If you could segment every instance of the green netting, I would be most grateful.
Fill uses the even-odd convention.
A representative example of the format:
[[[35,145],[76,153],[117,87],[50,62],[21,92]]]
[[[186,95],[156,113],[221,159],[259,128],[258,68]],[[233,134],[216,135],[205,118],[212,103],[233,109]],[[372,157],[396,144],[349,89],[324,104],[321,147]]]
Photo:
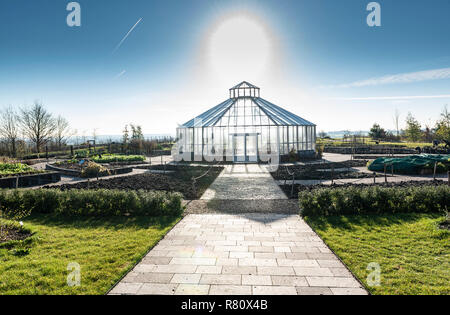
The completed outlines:
[[[391,169],[391,165],[393,164],[394,172],[398,173],[409,174],[416,174],[420,172],[420,170],[427,168],[433,168],[436,161],[445,165],[450,166],[450,155],[438,155],[422,154],[420,155],[416,155],[408,156],[400,158],[379,158],[373,161],[367,168],[371,171],[384,171],[384,166],[387,165],[387,169],[390,173]]]

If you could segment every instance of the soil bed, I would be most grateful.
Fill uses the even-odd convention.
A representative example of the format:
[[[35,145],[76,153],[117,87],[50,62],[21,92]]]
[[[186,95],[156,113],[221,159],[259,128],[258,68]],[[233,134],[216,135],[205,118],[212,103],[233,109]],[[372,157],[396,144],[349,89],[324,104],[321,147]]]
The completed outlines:
[[[310,179],[315,179],[322,180],[331,179],[331,171],[318,171],[321,170],[329,170],[334,168],[335,170],[339,169],[348,168],[348,171],[334,172],[334,179],[357,178],[366,178],[373,177],[373,174],[357,172],[350,168],[357,167],[366,166],[368,161],[366,160],[351,160],[343,162],[328,162],[324,163],[300,165],[280,166],[276,172],[272,172],[271,174],[275,180],[293,179],[289,173],[295,173],[295,180]]]
[[[22,240],[23,240],[31,236],[32,234],[28,232],[22,231],[21,229],[15,228],[14,227],[4,226],[2,231],[3,231],[0,235],[0,244],[11,241]]]
[[[344,184],[322,185],[324,184],[310,185],[306,185],[294,184],[294,194],[292,198],[291,196],[291,185],[280,185],[280,188],[284,191],[287,196],[293,199],[298,199],[298,192],[303,191],[312,191],[316,189],[324,188],[328,188],[335,189],[333,188],[354,187],[370,187],[374,186],[387,187],[411,187],[430,186],[434,186],[447,185],[449,184],[445,181],[436,180],[438,181],[409,181],[399,182],[368,184],[351,184],[353,183]]]
[[[120,177],[108,179],[102,179],[95,181],[72,184],[66,184],[56,187],[43,187],[46,188],[60,188],[61,190],[74,189],[109,189],[132,190],[159,190],[173,192],[178,192],[182,193],[185,199],[198,199],[220,173],[224,167],[215,167],[211,168],[207,167],[196,166],[194,167],[178,167],[173,169],[173,172],[165,174],[147,173]],[[192,184],[192,178],[201,176],[208,170],[210,171],[204,176],[196,181],[195,193]]]

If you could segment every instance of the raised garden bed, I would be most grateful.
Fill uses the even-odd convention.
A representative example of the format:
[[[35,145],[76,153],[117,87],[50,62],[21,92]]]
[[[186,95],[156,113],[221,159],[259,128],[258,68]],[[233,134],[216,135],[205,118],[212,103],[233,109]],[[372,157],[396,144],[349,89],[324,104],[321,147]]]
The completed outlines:
[[[38,174],[34,174],[18,175],[0,178],[0,188],[19,188],[36,186],[48,184],[57,182],[61,180],[61,175],[57,172],[39,172]]]
[[[355,147],[347,146],[349,147],[331,146],[325,145],[324,152],[328,153],[349,154],[408,154],[417,154],[417,151],[414,149],[405,147],[397,146],[367,146]]]
[[[215,167],[213,168],[198,166],[193,167],[185,166],[174,167],[173,172],[164,174],[148,173],[128,176],[124,176],[119,178],[102,179],[88,183],[84,182],[73,184],[65,184],[57,187],[62,190],[75,189],[109,189],[132,190],[143,190],[147,191],[154,190],[174,192],[178,192],[182,193],[185,199],[198,199],[220,173],[224,167]],[[199,179],[196,183],[195,192],[192,183],[192,178],[200,176],[205,173],[209,169],[210,169],[206,176]]]
[[[46,169],[55,171],[65,175],[77,177],[82,177],[82,169],[81,165],[77,163],[63,162],[59,162],[54,164],[47,164]],[[105,165],[101,165],[109,171],[109,175],[115,175],[122,174],[131,173],[133,169],[131,166],[115,165]],[[108,176],[108,174],[106,173],[100,176]]]
[[[308,179],[331,179],[331,173],[323,170],[330,170],[333,168],[336,170],[347,168],[349,170],[347,171],[334,172],[334,179],[353,178],[360,178],[373,177],[373,175],[364,173],[359,173],[351,169],[354,167],[359,167],[366,166],[367,162],[366,160],[349,160],[351,161],[339,162],[332,162],[301,165],[280,166],[277,171],[271,173],[271,174],[275,180],[293,179],[289,173],[295,173],[295,180]]]
[[[23,175],[41,173],[42,171],[37,170],[33,168],[28,165],[22,163],[10,162],[6,163],[0,163],[0,178]]]

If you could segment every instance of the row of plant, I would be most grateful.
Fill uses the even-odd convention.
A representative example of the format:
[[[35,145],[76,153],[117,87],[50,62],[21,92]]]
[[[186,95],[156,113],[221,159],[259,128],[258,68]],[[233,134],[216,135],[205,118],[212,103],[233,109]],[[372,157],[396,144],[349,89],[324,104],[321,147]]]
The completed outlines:
[[[299,192],[299,202],[302,216],[328,216],[337,215],[360,214],[401,213],[435,213],[447,211],[450,206],[450,186],[444,185],[437,186],[397,187],[383,187],[379,186],[365,187],[358,187],[352,186],[339,188],[335,187],[329,188],[321,188],[310,191],[303,191]]]
[[[13,175],[20,175],[37,173],[42,172],[31,167],[25,164],[21,163],[0,163],[0,177],[5,177]]]
[[[176,216],[181,214],[183,209],[181,202],[183,196],[179,193],[175,193],[159,191],[133,191],[111,190],[99,189],[101,190],[68,190],[62,191],[57,189],[15,190],[5,190],[0,190],[0,211],[3,217],[17,217],[17,213],[21,216],[33,213],[53,213],[71,215],[97,215],[101,216],[118,215]]]
[[[97,163],[104,163],[123,162],[142,162],[146,160],[145,156],[141,155],[130,155],[110,154],[104,154],[100,155],[96,155],[91,157],[91,161],[92,160]]]

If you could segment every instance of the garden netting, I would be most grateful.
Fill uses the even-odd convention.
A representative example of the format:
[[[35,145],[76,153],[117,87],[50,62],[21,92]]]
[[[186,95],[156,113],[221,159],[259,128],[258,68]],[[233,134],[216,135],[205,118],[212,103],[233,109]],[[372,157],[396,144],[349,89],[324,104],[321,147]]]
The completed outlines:
[[[439,163],[440,168],[450,166],[450,155],[440,155],[423,154],[419,155],[415,155],[407,156],[399,158],[389,158],[385,157],[374,160],[367,168],[371,171],[384,171],[385,164],[387,167],[387,171],[391,171],[391,165],[393,165],[394,170],[396,173],[411,174],[415,174],[419,173],[423,169],[430,169],[434,168],[435,162]]]

